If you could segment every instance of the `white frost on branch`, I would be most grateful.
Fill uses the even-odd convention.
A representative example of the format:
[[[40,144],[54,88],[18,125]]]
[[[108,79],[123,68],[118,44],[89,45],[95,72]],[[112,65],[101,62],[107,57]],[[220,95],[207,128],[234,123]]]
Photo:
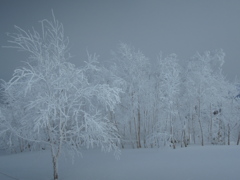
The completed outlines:
[[[88,60],[85,67],[79,68],[76,67],[68,61],[69,56],[68,51],[68,39],[64,37],[64,30],[62,25],[54,17],[52,22],[45,20],[41,21],[42,28],[42,32],[38,33],[34,28],[32,31],[25,31],[19,27],[15,27],[18,33],[8,34],[12,40],[8,41],[14,45],[10,47],[29,52],[31,61],[27,62],[25,67],[16,69],[11,80],[3,84],[6,102],[13,113],[12,123],[10,123],[12,132],[18,137],[33,143],[41,143],[46,145],[50,145],[54,166],[54,172],[57,173],[57,160],[61,152],[62,148],[79,153],[83,146],[90,147],[100,146],[102,150],[107,151],[114,150],[116,155],[119,155],[119,148],[116,146],[119,141],[119,136],[115,124],[106,118],[107,116],[106,112],[113,111],[115,106],[120,103],[120,99],[119,95],[122,91],[121,88],[106,83],[95,78],[95,73],[100,74],[104,71],[98,66],[97,55],[88,55]],[[58,180],[58,175],[54,173],[54,178]]]

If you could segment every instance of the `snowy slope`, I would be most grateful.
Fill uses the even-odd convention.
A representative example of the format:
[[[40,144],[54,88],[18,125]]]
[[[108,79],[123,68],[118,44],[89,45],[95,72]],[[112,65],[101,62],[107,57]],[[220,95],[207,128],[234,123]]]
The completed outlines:
[[[240,162],[240,146],[212,146],[200,147],[196,147],[180,148],[175,150],[169,149],[133,149],[123,150],[120,159],[116,160],[112,154],[107,153],[103,153],[97,150],[93,150],[83,151],[83,157],[76,157],[73,165],[70,158],[62,157],[60,161],[59,170],[60,180],[145,180],[226,180],[240,180],[240,174],[239,168]],[[21,154],[0,156],[0,172],[10,175],[20,180],[52,180],[52,171],[50,155],[48,151],[44,151],[42,152],[23,153]],[[1,174],[0,175],[0,180],[12,180],[14,179]]]

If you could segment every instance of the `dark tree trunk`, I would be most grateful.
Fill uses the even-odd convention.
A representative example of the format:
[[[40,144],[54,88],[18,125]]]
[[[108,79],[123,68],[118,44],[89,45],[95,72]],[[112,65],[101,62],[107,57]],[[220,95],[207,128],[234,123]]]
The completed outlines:
[[[230,145],[230,125],[228,123],[228,145]]]
[[[240,139],[240,131],[238,135],[237,145],[239,145]]]

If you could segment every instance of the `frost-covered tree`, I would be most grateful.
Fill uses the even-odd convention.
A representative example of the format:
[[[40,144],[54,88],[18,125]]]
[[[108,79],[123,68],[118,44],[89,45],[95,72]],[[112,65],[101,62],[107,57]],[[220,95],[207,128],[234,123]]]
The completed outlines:
[[[135,144],[137,148],[142,148],[142,138],[146,137],[145,134],[146,117],[147,109],[151,106],[147,106],[152,102],[148,98],[149,93],[148,92],[150,88],[148,85],[149,81],[149,74],[150,66],[148,58],[145,57],[142,52],[136,50],[132,47],[126,44],[121,43],[119,48],[117,52],[113,53],[113,57],[115,64],[115,73],[124,80],[124,84],[125,94],[121,97],[122,105],[119,110],[120,118],[118,122],[121,123],[122,128],[121,132],[122,132],[123,137],[126,137],[125,141],[128,142],[130,141],[134,148]],[[124,113],[124,119],[122,117]]]
[[[42,29],[41,34],[35,30],[29,31],[25,31],[16,26],[17,33],[13,34],[8,34],[11,38],[12,47],[25,51],[30,52],[30,60],[21,68],[15,70],[11,80],[3,84],[5,102],[7,106],[14,114],[14,118],[8,121],[8,126],[14,134],[18,137],[34,144],[40,144],[50,147],[52,157],[54,176],[54,180],[58,180],[58,158],[63,149],[69,152],[78,153],[83,146],[88,147],[99,146],[106,151],[115,150],[115,154],[120,152],[116,145],[119,140],[119,136],[115,124],[108,119],[105,111],[113,111],[116,104],[120,102],[119,94],[121,89],[113,85],[105,83],[99,79],[94,78],[95,74],[101,74],[102,69],[96,66],[97,59],[96,56],[90,56],[84,67],[78,68],[69,62],[68,47],[68,40],[64,35],[64,30],[62,25],[54,17],[52,22],[45,20],[41,21]]]
[[[178,116],[178,102],[180,90],[180,73],[181,69],[178,63],[177,55],[172,54],[164,58],[163,59],[162,54],[160,54],[154,75],[154,79],[156,86],[155,85],[156,102],[159,115],[158,116],[157,123],[153,126],[155,126],[155,130],[150,136],[149,140],[153,141],[164,141],[164,144],[168,143],[174,148],[176,148],[176,142],[178,138],[177,128],[180,124]]]
[[[197,53],[188,63],[186,83],[187,95],[189,99],[190,112],[190,116],[192,120],[192,136],[195,142],[196,133],[200,135],[201,144],[204,145],[204,139],[208,140],[212,143],[225,143],[226,131],[227,124],[226,119],[231,113],[226,108],[231,104],[227,105],[230,100],[235,96],[232,85],[226,81],[222,73],[222,66],[224,62],[224,55],[223,51],[217,51],[215,52],[206,52],[202,54]],[[198,128],[199,132],[196,132]]]
[[[218,111],[214,110],[214,117],[215,123],[212,130],[213,138],[215,138],[215,142],[219,144],[226,144],[230,145],[231,139],[237,139],[237,135],[236,133],[235,138],[231,137],[234,130],[237,130],[237,126],[239,121],[239,103],[237,97],[236,99],[237,91],[235,84],[227,82],[226,80],[222,78],[218,78],[219,86],[219,94],[223,94],[222,95],[218,100],[219,103],[221,107]]]
[[[8,127],[6,121],[6,117],[4,111],[5,108],[2,107],[0,103],[0,148],[2,149],[6,149],[7,145],[8,147],[8,143],[9,142],[5,141],[9,139],[6,137],[8,132]]]

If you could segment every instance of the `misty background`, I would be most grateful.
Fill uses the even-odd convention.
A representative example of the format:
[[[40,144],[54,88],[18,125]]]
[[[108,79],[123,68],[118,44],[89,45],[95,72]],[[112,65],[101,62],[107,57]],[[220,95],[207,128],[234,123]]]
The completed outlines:
[[[41,27],[39,21],[45,19],[51,19],[53,9],[56,19],[63,23],[65,30],[65,35],[69,37],[70,41],[70,52],[73,57],[70,62],[79,65],[88,58],[86,51],[100,55],[99,61],[107,61],[111,60],[111,52],[116,50],[120,42],[129,44],[142,51],[145,56],[149,57],[154,65],[160,50],[165,55],[175,53],[182,62],[192,57],[196,52],[213,51],[221,48],[226,54],[224,68],[224,73],[229,81],[234,81],[235,77],[240,77],[240,23],[239,19],[240,15],[240,0],[184,0],[180,1],[176,0],[151,0],[147,1],[141,0],[124,0],[120,1],[116,0],[78,0],[66,1],[60,0],[38,1],[24,0],[20,1],[14,0],[1,0],[0,5],[0,46],[7,46],[9,38],[6,34],[8,32],[16,32],[14,25],[18,26],[25,30],[29,30],[33,27],[38,31]],[[19,52],[14,49],[0,47],[0,79],[7,81],[11,78],[14,69],[23,65],[21,62],[27,60],[28,54]]]

